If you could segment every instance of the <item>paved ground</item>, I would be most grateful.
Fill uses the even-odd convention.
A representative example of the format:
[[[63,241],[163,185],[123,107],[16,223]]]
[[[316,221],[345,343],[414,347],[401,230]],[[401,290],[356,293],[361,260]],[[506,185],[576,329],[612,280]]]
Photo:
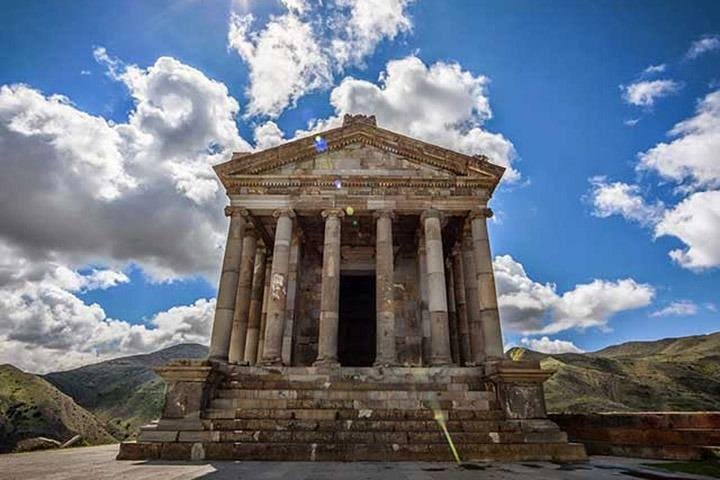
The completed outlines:
[[[214,480],[237,479],[270,480],[360,480],[383,479],[400,480],[521,479],[544,480],[575,479],[609,480],[634,479],[698,479],[707,477],[671,474],[641,466],[647,461],[614,457],[593,457],[587,465],[560,465],[543,462],[480,465],[481,469],[461,469],[451,463],[434,463],[402,462],[398,463],[282,462],[208,462],[187,463],[154,461],[115,461],[118,445],[104,446],[16,454],[0,455],[0,480],[35,480],[96,479],[171,480],[199,479]]]

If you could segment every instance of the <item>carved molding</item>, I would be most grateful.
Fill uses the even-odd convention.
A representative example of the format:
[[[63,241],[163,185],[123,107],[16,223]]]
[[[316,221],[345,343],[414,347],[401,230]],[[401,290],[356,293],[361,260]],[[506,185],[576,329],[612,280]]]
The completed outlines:
[[[462,176],[474,175],[478,178],[486,178],[494,189],[506,168],[491,163],[486,156],[472,156],[453,151],[387,130],[372,125],[370,117],[354,116],[347,125],[320,133],[328,144],[328,151],[339,150],[350,144],[358,143],[375,147],[388,152]],[[235,175],[257,175],[293,163],[300,162],[320,154],[315,148],[314,136],[310,136],[259,152],[237,154],[229,161],[214,167],[224,185],[229,188],[228,182]]]
[[[249,214],[248,210],[242,207],[228,206],[226,206],[224,210],[225,216],[231,217],[232,216],[240,216],[247,217],[250,215]]]
[[[273,217],[275,218],[284,217],[295,218],[296,215],[293,209],[287,208],[283,208],[281,209],[277,209],[273,211]]]
[[[322,218],[334,217],[341,218],[345,216],[345,211],[341,208],[330,208],[332,209],[327,209],[322,211],[321,214]]]

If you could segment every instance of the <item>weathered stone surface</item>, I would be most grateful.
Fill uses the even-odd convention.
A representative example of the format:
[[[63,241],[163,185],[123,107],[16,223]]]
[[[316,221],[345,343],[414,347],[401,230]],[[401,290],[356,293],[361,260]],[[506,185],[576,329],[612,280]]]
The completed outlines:
[[[215,168],[230,198],[230,224],[208,362],[178,363],[158,370],[168,384],[162,420],[142,431],[140,442],[123,444],[120,458],[298,460],[450,460],[445,427],[463,455],[469,458],[575,460],[584,458],[583,448],[568,443],[565,434],[546,418],[542,384],[548,375],[535,364],[504,361],[486,220],[490,211],[485,207],[504,170],[484,158],[457,153],[378,128],[371,117],[347,116],[343,127],[326,132],[327,147],[320,152],[309,137],[261,152],[238,156]]]

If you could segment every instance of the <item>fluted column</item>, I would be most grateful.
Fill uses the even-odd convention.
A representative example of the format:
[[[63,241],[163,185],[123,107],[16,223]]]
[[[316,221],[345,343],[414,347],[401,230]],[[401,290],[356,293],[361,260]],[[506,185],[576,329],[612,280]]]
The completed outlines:
[[[458,329],[459,357],[458,361],[460,365],[464,365],[471,361],[471,350],[467,309],[465,279],[464,270],[464,262],[461,245],[456,243],[452,253],[456,310]]]
[[[419,302],[421,326],[421,364],[430,364],[431,355],[431,325],[430,314],[428,306],[427,260],[425,242],[424,228],[421,227],[417,232],[418,242],[418,272],[419,294]]]
[[[236,293],[235,306],[231,336],[231,341],[229,351],[229,363],[243,363],[248,323],[248,317],[253,274],[257,240],[255,231],[253,225],[247,225],[243,239],[243,247],[241,257],[240,268]]]
[[[290,243],[292,235],[294,212],[289,209],[281,209],[272,213],[277,219],[274,244],[269,293],[265,334],[262,361],[262,365],[282,365],[281,350],[285,317],[287,290],[287,280],[289,263]]]
[[[248,323],[245,348],[244,353],[244,360],[247,364],[252,365],[256,363],[262,308],[264,288],[265,284],[266,256],[266,248],[258,248],[255,257],[248,318]]]
[[[247,210],[235,207],[226,207],[225,214],[231,217],[219,284],[209,352],[209,358],[214,360],[227,361],[229,351],[235,304],[235,299],[238,282],[239,270],[243,244],[242,238],[246,224]]]
[[[394,259],[392,225],[393,213],[388,210],[382,210],[375,213],[376,219],[376,355],[375,366],[382,366],[393,365],[397,363],[397,356],[395,340],[395,316],[394,293]]]
[[[446,262],[446,267],[445,271],[448,311],[449,332],[451,356],[452,362],[459,365],[461,362],[459,350],[459,340],[457,316],[454,283],[454,278],[452,261],[449,257]]]
[[[473,247],[469,232],[465,232],[463,240],[464,277],[466,290],[466,304],[470,342],[470,351],[471,355],[467,362],[470,365],[480,365],[485,359],[485,350],[484,337],[480,320],[479,298],[475,265]]]
[[[270,293],[270,283],[272,262],[272,258],[266,256],[264,282],[260,324],[259,336],[257,350],[256,365],[262,362],[267,319],[267,311]]]
[[[428,294],[428,308],[430,313],[431,329],[431,365],[446,365],[451,363],[448,324],[447,298],[442,244],[441,215],[439,211],[430,209],[424,212],[421,217],[424,226],[427,270]]]
[[[478,287],[480,314],[485,343],[485,351],[487,359],[495,359],[502,358],[504,354],[494,275],[486,219],[492,217],[492,211],[488,208],[482,208],[470,214],[474,255]]]
[[[339,366],[338,357],[339,302],[340,272],[341,218],[344,214],[342,209],[337,208],[323,211],[322,215],[325,219],[323,258],[323,269],[321,291],[321,307],[319,323],[318,354],[315,365],[322,366]]]

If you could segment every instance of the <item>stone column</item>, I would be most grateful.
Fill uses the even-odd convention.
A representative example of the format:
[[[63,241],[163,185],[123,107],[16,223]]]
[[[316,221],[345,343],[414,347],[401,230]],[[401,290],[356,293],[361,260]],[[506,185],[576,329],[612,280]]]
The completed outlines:
[[[447,299],[442,242],[441,221],[441,213],[432,209],[424,212],[421,217],[424,226],[427,270],[428,294],[428,308],[430,313],[431,327],[431,365],[438,366],[451,364],[448,324],[448,318]]]
[[[253,274],[257,240],[255,231],[253,225],[246,225],[245,233],[243,239],[243,247],[241,257],[233,320],[233,325],[231,335],[231,341],[229,351],[229,363],[239,363],[243,362],[248,322],[248,317]]]
[[[268,301],[266,325],[262,361],[262,365],[275,366],[282,365],[281,351],[285,317],[290,243],[292,235],[294,212],[290,209],[281,209],[274,212],[273,216],[277,218]]]
[[[266,256],[266,248],[259,248],[256,252],[250,299],[250,304],[248,316],[248,323],[245,348],[244,353],[244,361],[250,365],[255,365],[257,356],[264,288],[265,284]]]
[[[265,281],[263,289],[263,295],[261,311],[261,317],[257,352],[256,365],[262,362],[263,355],[267,315],[267,309],[269,301],[269,297],[272,260],[272,257],[267,257],[265,264]]]
[[[464,275],[464,261],[462,251],[460,244],[456,244],[452,251],[456,312],[458,323],[459,365],[464,365],[471,361],[471,351],[466,296],[466,291]]]
[[[296,315],[298,279],[298,273],[300,258],[300,248],[302,237],[302,232],[297,228],[293,233],[290,247],[289,262],[287,280],[287,298],[281,356],[284,365],[292,365],[293,343],[295,329],[294,324],[296,319]]]
[[[483,208],[470,214],[473,247],[478,287],[478,295],[481,321],[485,343],[485,353],[487,359],[501,359],[504,355],[501,328],[497,300],[491,253],[486,222],[486,219],[492,217],[492,211],[488,208]]]
[[[427,270],[427,263],[425,241],[423,229],[421,227],[417,233],[418,241],[418,272],[419,294],[419,302],[421,326],[421,360],[423,365],[430,364],[431,356],[431,326],[430,313],[428,309],[428,293]]]
[[[485,357],[485,349],[484,338],[480,318],[479,298],[475,265],[472,241],[468,232],[465,231],[463,241],[463,258],[464,262],[463,266],[466,291],[466,307],[469,330],[470,344],[470,356],[467,363],[471,366],[483,364]]]
[[[344,214],[342,209],[337,208],[323,211],[322,215],[325,219],[323,258],[323,269],[321,291],[321,307],[319,323],[318,355],[314,365],[319,366],[339,366],[338,358],[339,300],[340,274],[341,218]]]
[[[230,223],[220,278],[209,353],[209,358],[213,360],[227,361],[229,351],[235,304],[235,299],[238,282],[240,259],[242,252],[242,239],[248,214],[247,210],[235,207],[226,207],[225,214],[230,217]]]
[[[382,210],[375,213],[376,219],[376,355],[375,366],[387,366],[397,364],[397,356],[395,340],[395,316],[394,293],[394,259],[392,225],[393,213],[388,210]]]
[[[450,343],[451,355],[452,362],[459,365],[461,361],[459,350],[459,340],[456,304],[454,282],[454,278],[452,261],[449,257],[446,263],[446,282],[448,310],[448,316]]]

